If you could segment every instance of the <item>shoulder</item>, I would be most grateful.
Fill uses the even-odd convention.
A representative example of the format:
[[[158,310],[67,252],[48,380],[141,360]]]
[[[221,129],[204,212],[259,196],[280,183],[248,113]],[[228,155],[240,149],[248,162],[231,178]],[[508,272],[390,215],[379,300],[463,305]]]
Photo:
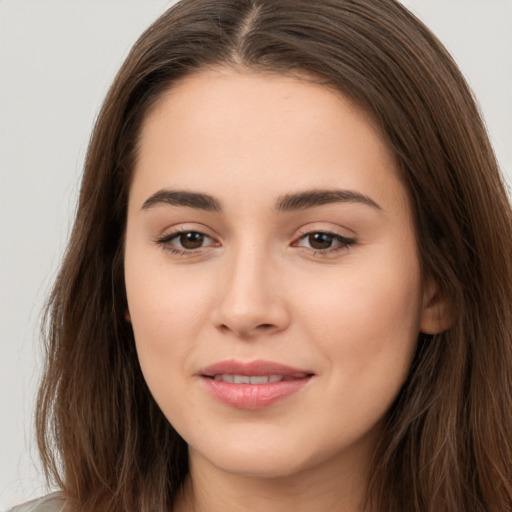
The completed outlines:
[[[45,496],[14,507],[6,512],[65,512],[65,500],[60,492],[55,492]]]

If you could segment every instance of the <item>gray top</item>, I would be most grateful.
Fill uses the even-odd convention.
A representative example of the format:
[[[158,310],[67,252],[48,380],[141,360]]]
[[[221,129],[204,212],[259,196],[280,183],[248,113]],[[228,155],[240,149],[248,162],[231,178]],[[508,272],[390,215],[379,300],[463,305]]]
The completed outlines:
[[[59,492],[55,492],[45,496],[14,507],[6,512],[64,512],[64,507],[65,503],[61,493]]]

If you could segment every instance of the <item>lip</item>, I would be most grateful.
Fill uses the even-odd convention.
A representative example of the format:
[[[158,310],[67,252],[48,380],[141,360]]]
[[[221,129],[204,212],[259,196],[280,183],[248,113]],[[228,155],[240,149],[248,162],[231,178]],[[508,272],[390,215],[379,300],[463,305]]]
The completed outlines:
[[[308,370],[296,368],[276,362],[261,360],[246,362],[234,360],[225,360],[210,365],[200,370],[198,374],[209,393],[218,400],[234,408],[251,410],[264,408],[274,404],[302,390],[315,374]],[[255,384],[243,384],[214,380],[215,376],[227,374],[231,375],[254,376],[279,375],[286,379],[280,381]]]

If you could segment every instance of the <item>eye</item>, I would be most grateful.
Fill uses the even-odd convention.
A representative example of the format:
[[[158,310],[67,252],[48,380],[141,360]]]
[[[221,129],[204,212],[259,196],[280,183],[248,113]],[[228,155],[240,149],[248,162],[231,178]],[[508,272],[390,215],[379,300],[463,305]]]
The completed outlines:
[[[301,236],[295,246],[311,249],[316,252],[321,252],[326,253],[344,249],[355,243],[354,239],[345,237],[336,233],[319,231],[317,232],[311,232]]]
[[[193,250],[202,247],[205,241],[208,237],[201,233],[192,231],[190,232],[186,232],[180,233],[174,236],[172,240],[180,246],[180,248],[188,250]]]
[[[181,231],[168,234],[161,238],[156,240],[157,244],[161,245],[167,250],[173,253],[180,254],[190,253],[214,245],[213,239],[207,235],[198,231]]]

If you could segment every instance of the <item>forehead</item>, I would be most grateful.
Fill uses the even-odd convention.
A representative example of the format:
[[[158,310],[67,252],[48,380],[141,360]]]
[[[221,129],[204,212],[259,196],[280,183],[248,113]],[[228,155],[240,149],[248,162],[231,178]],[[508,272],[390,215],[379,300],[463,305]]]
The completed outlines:
[[[231,69],[217,68],[192,75],[167,91],[147,115],[141,131],[133,188],[144,189],[146,196],[165,186],[198,189],[213,194],[240,191],[246,187],[269,197],[306,188],[359,188],[371,179],[375,187],[389,188],[390,181],[395,182],[395,194],[400,187],[395,158],[371,118],[351,100],[332,88],[301,78],[268,73],[238,72]]]
[[[170,87],[147,113],[142,128],[141,135],[143,139],[151,130],[148,125],[165,122],[164,117],[168,120],[170,115],[174,116],[174,120],[183,130],[189,122],[199,121],[193,129],[203,129],[214,128],[217,132],[223,128],[229,128],[241,121],[244,129],[240,136],[257,127],[256,121],[270,123],[287,121],[298,122],[295,126],[299,129],[306,125],[312,129],[323,123],[322,130],[328,129],[329,117],[333,118],[343,113],[351,117],[351,122],[357,121],[385,144],[385,139],[371,115],[350,98],[335,88],[310,75],[285,75],[273,72],[258,72],[250,70],[239,70],[219,66],[200,71],[186,77]]]

